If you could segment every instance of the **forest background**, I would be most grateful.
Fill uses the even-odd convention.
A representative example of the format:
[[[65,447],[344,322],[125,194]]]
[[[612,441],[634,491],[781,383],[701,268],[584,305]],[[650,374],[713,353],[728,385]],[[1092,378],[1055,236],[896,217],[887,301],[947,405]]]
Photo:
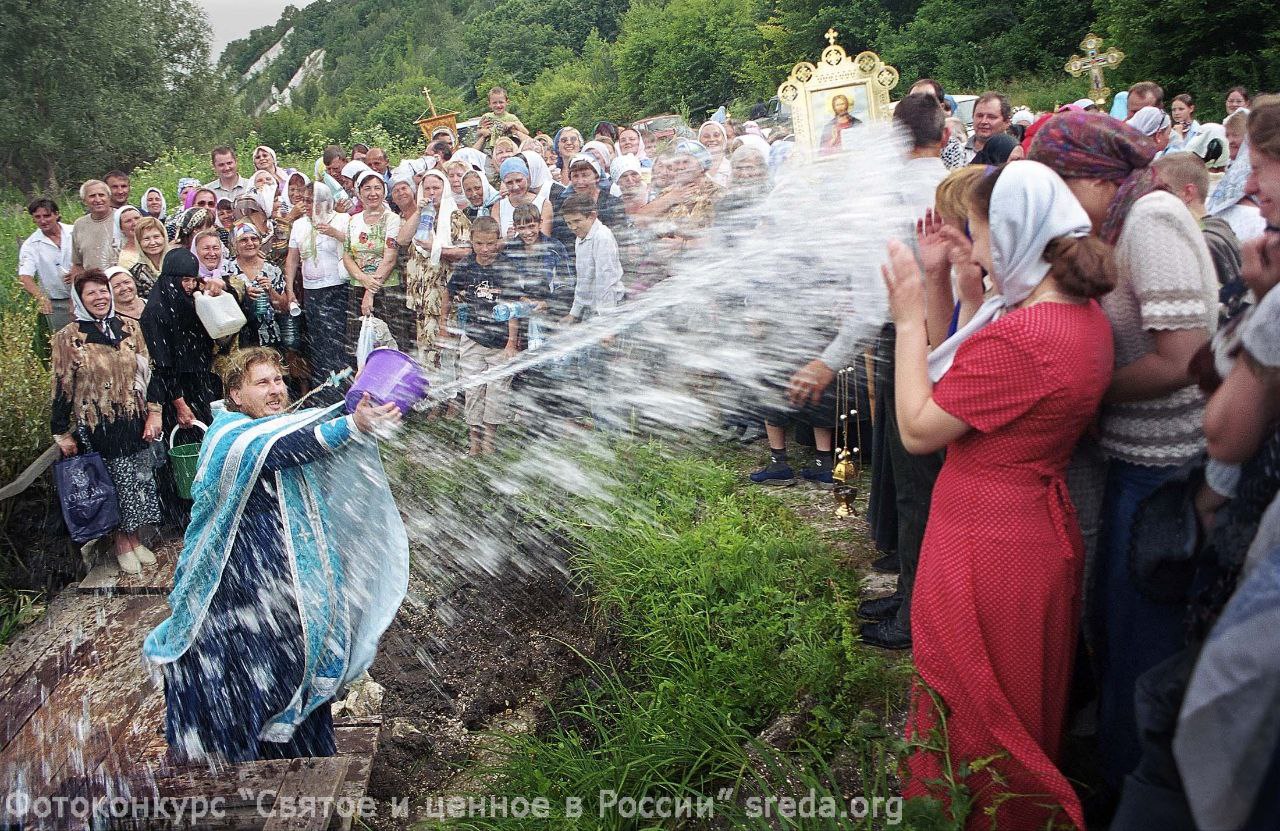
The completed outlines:
[[[904,79],[933,76],[954,92],[1007,91],[1016,103],[1042,110],[1084,95],[1088,80],[1067,77],[1062,66],[1091,29],[1128,57],[1107,79],[1116,90],[1137,79],[1157,79],[1171,95],[1188,91],[1198,99],[1200,120],[1217,120],[1226,88],[1240,83],[1252,90],[1280,88],[1280,6],[1251,0],[1167,0],[1157,5],[1137,0],[861,0],[491,0],[318,0],[300,9],[288,6],[277,22],[229,44],[221,56],[210,55],[211,32],[200,4],[188,0],[0,0],[5,20],[23,21],[0,32],[0,83],[6,91],[0,116],[0,184],[26,192],[59,192],[113,168],[126,169],[186,150],[202,155],[216,143],[240,144],[251,131],[282,154],[296,154],[365,134],[407,149],[419,139],[413,122],[425,109],[420,89],[430,86],[438,108],[479,116],[488,87],[503,84],[526,125],[550,131],[568,123],[587,131],[600,119],[624,122],[659,113],[678,112],[695,125],[722,103],[740,115],[772,95],[795,61],[816,59],[832,26],[850,54],[870,48],[899,68]],[[291,92],[291,106],[256,115],[317,50],[324,49],[322,68]]]

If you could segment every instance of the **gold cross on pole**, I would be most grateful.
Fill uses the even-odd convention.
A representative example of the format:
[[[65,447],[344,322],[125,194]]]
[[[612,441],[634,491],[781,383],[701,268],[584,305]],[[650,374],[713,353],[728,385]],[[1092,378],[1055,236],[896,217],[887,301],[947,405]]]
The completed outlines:
[[[832,26],[825,34],[825,38],[829,41],[829,45],[834,46],[839,34]]]
[[[1111,91],[1105,84],[1104,69],[1113,69],[1125,59],[1125,54],[1113,47],[1102,50],[1103,39],[1091,32],[1080,44],[1080,48],[1085,51],[1085,56],[1073,55],[1065,65],[1064,70],[1074,77],[1079,77],[1087,72],[1090,76],[1090,98],[1100,107],[1104,105]]]

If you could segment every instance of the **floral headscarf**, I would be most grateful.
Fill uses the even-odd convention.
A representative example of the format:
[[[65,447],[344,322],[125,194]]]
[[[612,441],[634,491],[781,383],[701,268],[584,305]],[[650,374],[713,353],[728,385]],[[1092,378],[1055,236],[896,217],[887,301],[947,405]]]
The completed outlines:
[[[1100,233],[1101,240],[1114,245],[1119,237],[1130,210],[1137,200],[1157,190],[1165,189],[1149,166],[1158,151],[1153,142],[1133,127],[1105,114],[1093,112],[1069,112],[1056,114],[1041,127],[1031,145],[1028,157],[1047,165],[1065,179],[1090,178],[1121,183],[1119,189],[1110,205]]]

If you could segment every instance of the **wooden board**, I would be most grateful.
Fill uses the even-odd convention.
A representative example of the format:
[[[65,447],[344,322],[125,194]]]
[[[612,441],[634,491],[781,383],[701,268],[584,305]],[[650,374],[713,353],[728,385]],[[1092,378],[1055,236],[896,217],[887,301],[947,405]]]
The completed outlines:
[[[145,592],[144,580],[132,586],[109,580],[94,588],[70,587],[52,601],[44,619],[16,638],[0,656],[0,781],[12,794],[19,783],[30,797],[49,796],[151,800],[220,799],[221,816],[200,818],[195,827],[212,831],[322,829],[351,829],[352,811],[365,796],[382,719],[375,715],[335,722],[338,756],[324,759],[278,760],[219,766],[178,766],[169,761],[164,732],[164,691],[142,664],[140,652],[143,637],[169,613],[163,595]],[[99,818],[94,828],[168,827],[172,814],[133,815]],[[56,827],[88,831],[89,823],[62,817]],[[323,810],[307,812],[291,810],[311,804]],[[0,824],[22,818],[4,816],[0,804]]]
[[[104,555],[101,560],[79,584],[79,589],[82,593],[113,594],[138,594],[167,595],[172,587],[177,558],[181,551],[181,541],[171,541],[154,549],[157,560],[156,566],[144,566],[140,575],[130,575],[122,572],[112,556]]]

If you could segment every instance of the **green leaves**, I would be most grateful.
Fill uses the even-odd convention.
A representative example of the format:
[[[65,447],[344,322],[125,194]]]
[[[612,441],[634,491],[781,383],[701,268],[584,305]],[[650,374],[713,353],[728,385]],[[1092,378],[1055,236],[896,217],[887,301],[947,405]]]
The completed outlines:
[[[222,136],[210,127],[226,128],[225,120],[208,120],[209,113],[229,110],[229,102],[208,65],[210,32],[202,11],[192,0],[48,0],[44,2],[6,2],[5,18],[22,23],[0,28],[0,82],[6,90],[4,111],[0,123],[0,171],[8,182],[24,188],[54,190],[117,167],[127,169],[154,156],[175,136],[203,135],[205,143]]]

